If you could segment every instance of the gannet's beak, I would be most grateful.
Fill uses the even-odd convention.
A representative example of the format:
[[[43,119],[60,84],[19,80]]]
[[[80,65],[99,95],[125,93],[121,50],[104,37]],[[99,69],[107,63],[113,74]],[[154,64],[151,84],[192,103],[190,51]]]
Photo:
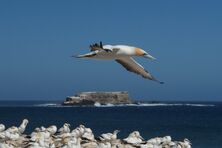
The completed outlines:
[[[142,140],[143,140],[145,139],[141,136],[138,137]]]
[[[155,60],[156,58],[147,53],[146,53],[142,56],[151,60]]]

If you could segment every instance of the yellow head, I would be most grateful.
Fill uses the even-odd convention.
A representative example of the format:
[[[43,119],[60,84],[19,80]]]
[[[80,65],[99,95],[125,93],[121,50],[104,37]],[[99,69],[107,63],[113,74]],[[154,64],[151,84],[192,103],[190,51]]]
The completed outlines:
[[[148,58],[152,60],[156,59],[155,58],[142,49],[140,48],[135,48],[135,55],[138,56],[142,56],[146,58]]]

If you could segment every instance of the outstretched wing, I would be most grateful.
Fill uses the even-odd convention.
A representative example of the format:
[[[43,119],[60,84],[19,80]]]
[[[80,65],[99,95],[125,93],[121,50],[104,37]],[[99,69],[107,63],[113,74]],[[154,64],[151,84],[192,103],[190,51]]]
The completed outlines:
[[[89,52],[89,53],[75,56],[72,57],[81,58],[89,58],[97,55],[98,51],[91,51],[93,52]]]
[[[132,72],[133,72],[140,75],[144,78],[152,80],[157,81],[160,83],[164,83],[162,82],[160,82],[153,77],[148,71],[143,68],[143,66],[142,66],[133,59],[134,58],[128,57],[123,57],[125,58],[117,59],[115,60],[129,71]]]

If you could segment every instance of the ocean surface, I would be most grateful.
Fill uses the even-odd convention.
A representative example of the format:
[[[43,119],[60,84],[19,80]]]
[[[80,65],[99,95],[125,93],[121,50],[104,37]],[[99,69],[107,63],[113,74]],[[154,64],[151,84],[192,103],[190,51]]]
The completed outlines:
[[[183,140],[185,137],[192,141],[192,148],[222,148],[222,103],[216,102],[181,102],[149,103],[145,103],[137,105],[115,106],[110,104],[106,106],[97,105],[96,107],[79,107],[61,106],[59,101],[50,102],[42,101],[0,101],[0,123],[4,124],[8,127],[13,125],[17,126],[21,123],[22,119],[26,118],[30,121],[27,128],[26,133],[28,134],[36,127],[54,125],[61,126],[66,122],[70,123],[72,128],[74,128],[80,124],[84,124],[86,126],[91,128],[96,136],[106,132],[111,132],[116,129],[120,129],[119,137],[122,138],[126,137],[129,133],[137,129],[146,140],[153,137],[170,135],[173,140]]]

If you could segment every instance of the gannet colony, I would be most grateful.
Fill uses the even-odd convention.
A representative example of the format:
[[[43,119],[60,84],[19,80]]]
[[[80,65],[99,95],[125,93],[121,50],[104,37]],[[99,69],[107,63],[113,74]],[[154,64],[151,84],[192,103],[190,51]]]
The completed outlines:
[[[117,130],[113,131],[113,133],[105,133],[98,137],[95,137],[91,129],[84,126],[85,125],[80,125],[74,129],[70,130],[71,124],[66,123],[59,129],[54,125],[47,127],[36,127],[31,134],[24,134],[28,122],[25,118],[19,127],[14,126],[6,129],[5,125],[0,124],[0,148],[191,148],[191,143],[187,138],[182,141],[172,141],[171,137],[169,136],[162,137],[158,137],[147,140],[142,137],[138,131],[134,131],[128,135],[128,137],[121,139],[118,138],[118,133],[121,131]]]

